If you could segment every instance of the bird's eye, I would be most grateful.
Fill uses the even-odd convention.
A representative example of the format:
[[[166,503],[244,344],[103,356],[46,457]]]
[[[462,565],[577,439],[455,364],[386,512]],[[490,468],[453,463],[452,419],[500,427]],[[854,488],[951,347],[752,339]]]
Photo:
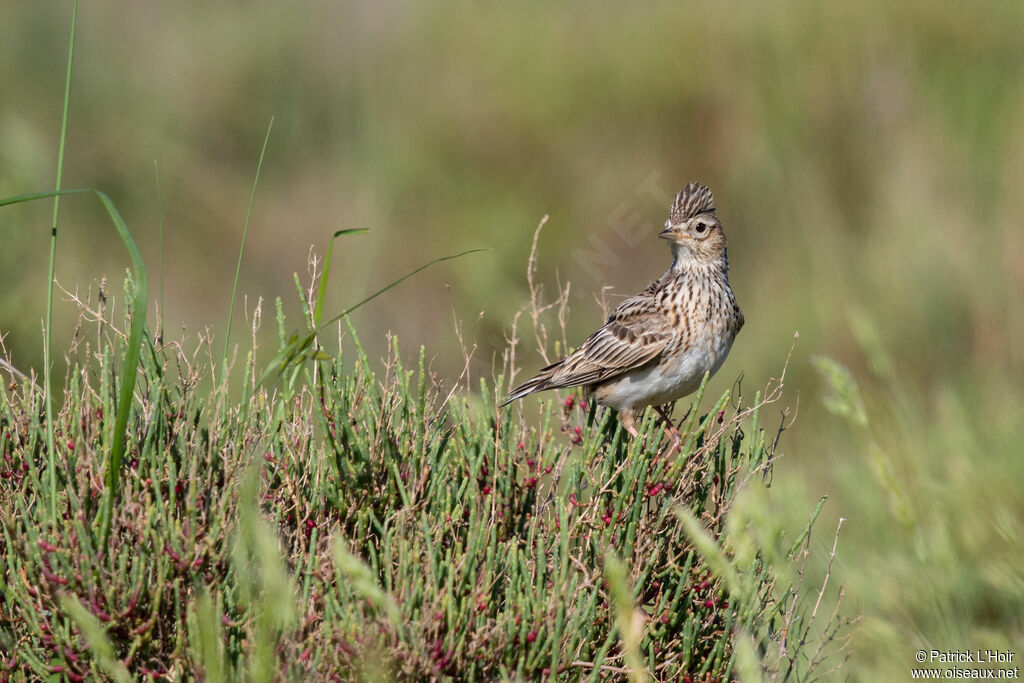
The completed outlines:
[[[707,229],[707,225],[703,223],[698,223],[695,227],[695,231],[699,234],[704,234]]]

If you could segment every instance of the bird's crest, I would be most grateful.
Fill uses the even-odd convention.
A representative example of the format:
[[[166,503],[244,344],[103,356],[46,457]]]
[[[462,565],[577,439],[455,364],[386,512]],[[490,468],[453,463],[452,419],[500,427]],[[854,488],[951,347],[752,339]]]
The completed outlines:
[[[670,210],[670,221],[674,224],[679,224],[699,214],[715,210],[713,196],[711,190],[707,187],[698,183],[690,183],[676,195]]]

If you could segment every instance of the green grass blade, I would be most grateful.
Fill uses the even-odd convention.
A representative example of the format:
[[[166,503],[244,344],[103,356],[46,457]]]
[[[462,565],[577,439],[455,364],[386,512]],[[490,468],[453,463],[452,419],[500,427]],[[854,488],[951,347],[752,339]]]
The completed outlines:
[[[133,298],[133,313],[118,403],[111,454],[107,469],[105,494],[100,523],[102,545],[106,545],[109,535],[113,506],[120,480],[122,462],[126,447],[127,426],[135,385],[143,335],[145,331],[148,290],[146,270],[138,250],[123,220],[110,198],[104,193],[96,191],[132,260],[135,277],[135,290]]]
[[[229,349],[231,328],[243,255],[257,187],[265,154],[275,118],[271,117],[259,158],[253,184],[248,208],[244,224],[242,238],[237,262],[228,314],[226,324],[224,347],[222,357],[222,367],[225,375]]]
[[[604,565],[604,577],[608,585],[608,590],[613,606],[616,624],[620,634],[625,661],[627,665],[629,680],[633,683],[644,683],[648,680],[647,671],[643,663],[639,648],[644,634],[643,620],[634,604],[631,588],[628,579],[628,570],[610,548],[605,552]]]
[[[128,252],[132,262],[135,286],[132,304],[132,319],[122,373],[122,383],[118,393],[118,406],[113,435],[113,440],[107,467],[104,497],[100,512],[100,529],[101,545],[106,545],[109,536],[112,511],[120,479],[122,462],[125,451],[128,420],[136,382],[139,359],[146,321],[148,286],[146,270],[140,254],[128,229],[112,200],[103,192],[93,189],[73,189],[22,195],[0,199],[0,207],[13,204],[61,195],[87,193],[94,193],[103,205],[118,235]]]
[[[215,599],[207,589],[203,589],[189,609],[189,622],[190,638],[194,644],[192,649],[202,669],[203,678],[210,683],[222,683],[229,680],[228,671],[225,660],[224,643],[225,639],[222,626],[223,615]]]
[[[446,261],[456,259],[469,254],[485,251],[489,251],[489,249],[478,248],[465,251],[455,254],[434,259],[386,285],[386,286],[355,304],[325,323],[321,327],[334,323],[353,312],[365,304],[383,294],[412,276],[428,268],[433,265]]]
[[[164,303],[164,264],[163,259],[164,255],[163,250],[164,246],[163,235],[163,221],[162,198],[158,162],[154,160],[154,166],[156,193],[158,222],[159,258],[159,308],[161,320],[166,317],[166,309]],[[163,334],[162,323],[156,329],[156,336],[158,340],[162,339]]]
[[[0,207],[31,201],[50,198],[56,195],[62,195],[79,194],[93,192],[98,192],[97,190],[87,189],[66,189],[57,191],[47,191],[35,193],[30,193],[0,198]]]
[[[308,353],[316,338],[317,333],[323,328],[336,322],[407,279],[431,266],[441,262],[456,259],[469,254],[485,251],[489,249],[474,249],[435,259],[413,270],[343,311],[328,321],[322,324],[314,331],[302,337],[295,336],[282,348],[278,352],[268,365],[260,377],[258,383],[265,381],[275,372],[281,372],[297,359]],[[349,231],[341,231],[335,235],[342,234]]]
[[[339,576],[349,583],[353,592],[363,598],[373,607],[385,617],[398,632],[402,629],[401,613],[392,596],[385,592],[380,586],[373,572],[369,566],[354,555],[346,547],[345,542],[339,539],[333,545],[333,557],[335,568]]]
[[[44,347],[44,388],[46,408],[48,460],[49,506],[51,520],[56,520],[56,499],[57,493],[54,428],[51,387],[52,309],[59,207],[60,195],[54,195],[54,201],[50,243]],[[66,140],[72,70],[77,20],[78,1],[74,1],[72,16],[63,103],[61,130],[59,142],[55,190],[61,191],[63,165]]]
[[[99,620],[84,607],[76,596],[66,595],[61,600],[62,607],[72,618],[81,630],[82,634],[96,658],[97,663],[112,679],[121,683],[131,681],[131,677],[126,667],[117,657],[113,646]]]
[[[364,234],[369,232],[369,229],[361,228],[339,230],[333,234],[328,246],[320,279],[318,292],[314,310],[314,314],[313,318],[315,327],[319,327],[323,312],[326,292],[326,285],[328,280],[334,243],[335,239],[340,236],[347,235]]]

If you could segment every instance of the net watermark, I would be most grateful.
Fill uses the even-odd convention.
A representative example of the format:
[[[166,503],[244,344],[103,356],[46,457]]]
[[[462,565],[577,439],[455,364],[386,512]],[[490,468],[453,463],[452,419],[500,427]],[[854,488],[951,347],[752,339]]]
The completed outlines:
[[[660,224],[648,219],[641,207],[646,207],[652,199],[667,208],[674,195],[664,187],[660,173],[654,171],[634,189],[631,199],[625,200],[615,207],[605,219],[605,232],[601,234],[590,234],[587,238],[591,248],[572,251],[572,259],[596,282],[603,281],[608,269],[621,263],[623,251],[631,249],[661,228]],[[576,296],[583,297],[582,292],[578,291]]]
[[[917,663],[930,665],[926,668],[911,668],[911,678],[924,680],[933,679],[1015,680],[1020,679],[1020,670],[1016,663],[1016,653],[1010,650],[990,649],[956,650],[921,649],[915,653],[914,658]]]

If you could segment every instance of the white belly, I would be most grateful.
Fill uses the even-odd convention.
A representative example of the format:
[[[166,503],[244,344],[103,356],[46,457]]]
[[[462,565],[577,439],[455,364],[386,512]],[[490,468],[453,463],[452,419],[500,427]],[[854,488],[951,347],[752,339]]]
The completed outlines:
[[[631,371],[597,386],[595,390],[595,395],[599,403],[617,410],[640,409],[652,405],[659,405],[679,399],[697,390],[705,373],[714,374],[721,367],[732,345],[734,335],[725,334],[702,344],[696,344],[673,360],[659,360],[643,368]]]

